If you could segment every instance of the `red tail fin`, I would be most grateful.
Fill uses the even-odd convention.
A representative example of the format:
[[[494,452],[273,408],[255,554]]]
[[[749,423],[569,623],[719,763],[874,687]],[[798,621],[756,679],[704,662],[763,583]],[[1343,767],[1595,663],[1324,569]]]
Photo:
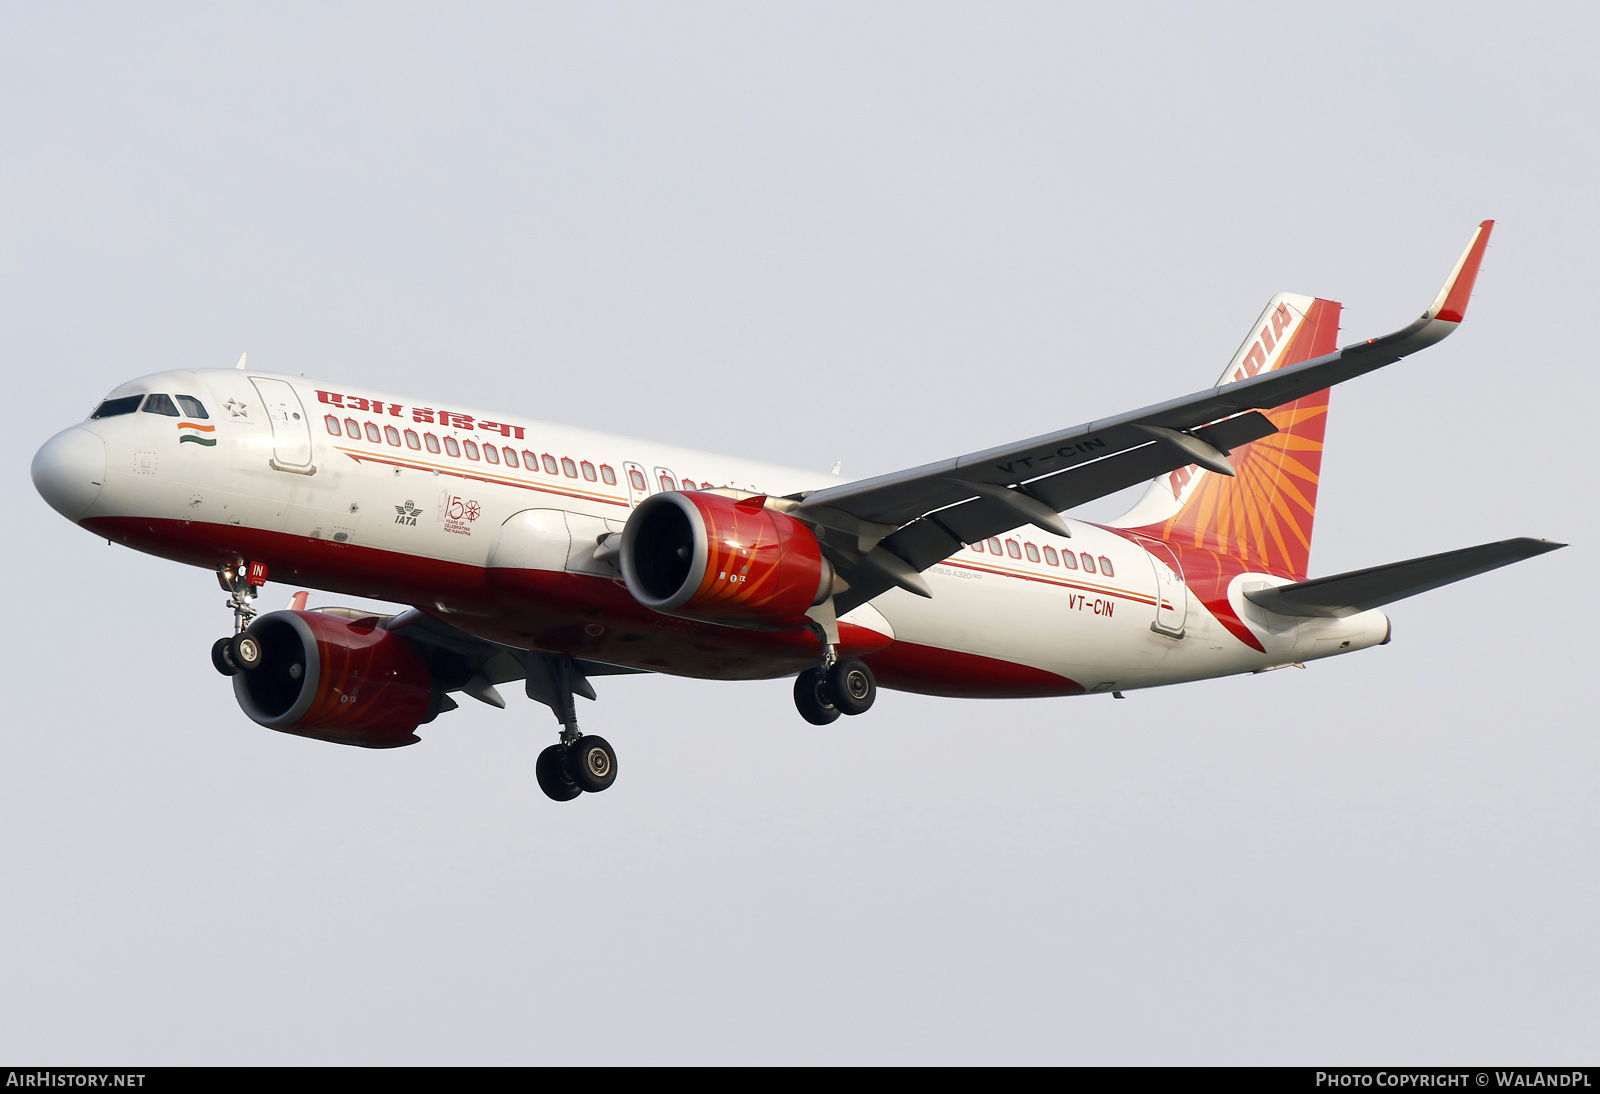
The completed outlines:
[[[1266,413],[1279,432],[1238,449],[1230,456],[1237,475],[1232,478],[1193,465],[1154,480],[1141,501],[1115,525],[1150,537],[1201,548],[1241,561],[1249,568],[1301,580],[1307,576],[1329,393],[1326,389]],[[1270,303],[1221,378],[1222,384],[1324,355],[1335,350],[1341,305],[1332,301],[1280,293]]]

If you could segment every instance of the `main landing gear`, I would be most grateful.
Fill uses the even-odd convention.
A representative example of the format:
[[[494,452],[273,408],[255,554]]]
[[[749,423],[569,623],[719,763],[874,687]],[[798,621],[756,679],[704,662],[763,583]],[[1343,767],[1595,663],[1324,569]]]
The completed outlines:
[[[836,659],[833,648],[829,646],[824,664],[801,673],[796,679],[794,690],[795,704],[802,717],[813,725],[827,725],[838,719],[841,714],[854,716],[864,713],[874,704],[877,688],[872,672],[864,662],[855,658]]]
[[[581,695],[592,700],[596,697],[592,687],[571,658],[530,652],[526,656],[526,691],[529,697],[550,707],[561,726],[560,742],[543,749],[536,762],[535,777],[542,791],[554,801],[569,801],[584,793],[597,793],[609,788],[617,776],[617,758],[610,744],[598,735],[583,735],[577,724],[574,696]]]
[[[257,613],[253,605],[258,586],[265,582],[266,566],[260,563],[250,564],[242,563],[219,567],[217,574],[219,585],[231,595],[225,605],[234,612],[235,626],[233,636],[218,639],[211,648],[211,661],[218,672],[226,676],[255,670],[262,662],[262,647],[255,637],[245,633]]]

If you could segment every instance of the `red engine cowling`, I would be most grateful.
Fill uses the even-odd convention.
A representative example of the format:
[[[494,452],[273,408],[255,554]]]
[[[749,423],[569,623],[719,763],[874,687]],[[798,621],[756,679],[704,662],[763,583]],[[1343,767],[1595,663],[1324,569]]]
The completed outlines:
[[[765,497],[758,496],[737,501],[722,495],[693,491],[657,494],[641,502],[624,526],[619,562],[628,590],[640,603],[665,614],[749,628],[778,629],[805,624],[805,611],[830,595],[834,574],[810,528],[786,514],[765,508]]]
[[[322,612],[285,610],[257,618],[247,630],[260,642],[263,654],[260,666],[233,676],[235,695],[242,709],[255,723],[279,731],[337,743],[374,748],[398,747],[419,741],[413,730],[437,715],[440,701],[427,662],[407,640],[377,626],[377,619],[353,621]]]

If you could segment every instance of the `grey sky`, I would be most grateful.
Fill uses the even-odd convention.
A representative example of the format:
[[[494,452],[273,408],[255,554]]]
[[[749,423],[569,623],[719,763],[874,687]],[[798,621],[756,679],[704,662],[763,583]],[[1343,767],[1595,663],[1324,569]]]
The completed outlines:
[[[6,728],[0,735],[0,1058],[75,1063],[980,1062],[1594,1063],[1600,1035],[1600,823],[1595,806],[1594,484],[1597,17],[1591,5],[1061,5],[4,5],[0,15],[0,351],[13,395],[1,462],[13,503],[4,527]],[[1425,308],[1479,219],[1499,220],[1465,327],[1444,345],[1334,393],[1312,566],[1317,575],[1523,534],[1571,541],[1569,549],[1392,607],[1394,644],[1308,668],[1111,698],[974,703],[885,693],[870,715],[820,731],[797,718],[784,681],[730,686],[652,678],[605,681],[583,720],[619,748],[613,791],[560,807],[539,794],[531,770],[555,723],[527,700],[443,716],[416,747],[380,754],[272,734],[245,719],[206,654],[230,623],[210,575],[99,543],[50,512],[27,481],[32,451],[123,379],[164,368],[258,365],[824,469],[869,475],[1155,402],[1209,385],[1271,293],[1288,289],[1342,300],[1347,340],[1391,331]]]

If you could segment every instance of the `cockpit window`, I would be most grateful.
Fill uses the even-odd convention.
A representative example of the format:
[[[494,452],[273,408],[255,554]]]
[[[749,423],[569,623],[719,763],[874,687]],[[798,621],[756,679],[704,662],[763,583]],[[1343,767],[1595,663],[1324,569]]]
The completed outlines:
[[[165,394],[152,394],[147,397],[143,407],[143,412],[171,416],[179,416],[179,411],[169,396]]]
[[[191,396],[179,394],[175,397],[184,414],[191,418],[203,420],[208,419],[208,414],[200,400]]]
[[[142,394],[104,400],[91,415],[91,419],[99,419],[128,414],[132,413],[138,409],[139,404],[143,397]]]

